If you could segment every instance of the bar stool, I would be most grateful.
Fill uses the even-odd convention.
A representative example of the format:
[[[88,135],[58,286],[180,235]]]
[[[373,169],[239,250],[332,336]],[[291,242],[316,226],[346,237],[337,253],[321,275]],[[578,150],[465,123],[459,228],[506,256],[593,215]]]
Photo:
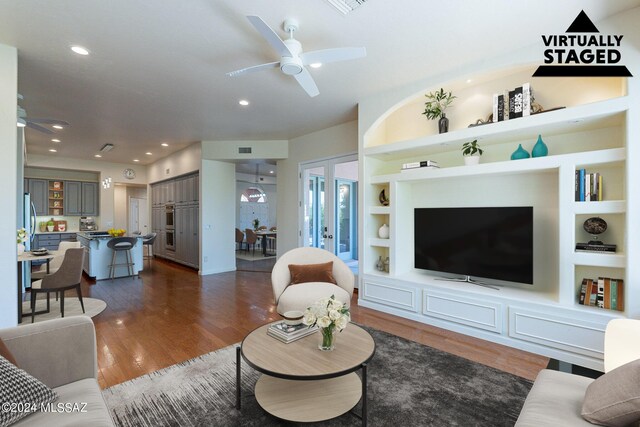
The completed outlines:
[[[108,247],[113,250],[112,261],[110,265],[110,278],[114,279],[115,268],[113,267],[127,265],[130,277],[134,275],[134,263],[133,263],[130,250],[136,245],[138,238],[132,237],[118,237],[116,238],[112,238],[107,244]],[[125,252],[126,263],[116,263],[118,252]]]
[[[143,254],[144,256],[144,248],[146,245],[147,249],[147,255],[143,257],[146,259],[151,259],[152,257],[151,252],[151,248],[153,245],[156,239],[157,235],[157,233],[153,232],[142,236]]]

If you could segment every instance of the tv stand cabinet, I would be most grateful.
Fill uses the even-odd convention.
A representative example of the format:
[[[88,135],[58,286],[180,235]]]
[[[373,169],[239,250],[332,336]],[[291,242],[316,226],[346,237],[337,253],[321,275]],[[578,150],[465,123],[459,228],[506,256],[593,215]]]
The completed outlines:
[[[630,142],[640,140],[639,119],[634,84],[624,79],[533,79],[534,66],[517,69],[497,81],[485,76],[474,77],[475,87],[466,86],[467,75],[445,84],[438,83],[395,103],[388,94],[361,104],[359,161],[361,188],[359,305],[597,370],[603,370],[604,329],[610,319],[640,316],[637,288],[640,280],[629,260],[640,257],[640,245],[626,234],[635,227],[630,216],[638,213],[639,195],[629,189],[636,174],[629,159],[640,157]],[[426,271],[413,269],[413,212],[416,207],[534,206],[534,285],[506,285],[498,290],[476,286],[465,282],[446,282]],[[562,105],[567,108],[502,122],[467,128],[473,117],[485,117],[492,106],[491,95],[524,83],[531,82],[537,101],[549,108]],[[599,276],[624,279],[624,311],[607,310],[578,304],[582,279]],[[453,91],[457,97],[452,114],[446,112],[453,126],[450,132],[438,135],[436,122],[427,122],[420,113],[425,93],[441,88]],[[575,252],[575,243],[589,238],[582,229],[584,219],[599,215],[608,222],[610,231],[601,238],[619,246],[615,254]],[[583,169],[603,175],[604,200],[597,202],[575,202],[574,197],[575,171]],[[512,161],[509,156],[521,144],[530,153],[539,133],[549,148],[549,156]],[[460,148],[463,142],[477,140],[485,152],[480,165],[464,166]],[[436,159],[442,167],[400,171],[404,162]],[[390,258],[389,273],[379,272],[374,267],[379,256]],[[377,230],[384,222],[390,226],[390,239],[378,239]],[[382,190],[390,197],[389,206],[381,206],[378,196]],[[383,112],[380,105],[384,102],[394,106]]]

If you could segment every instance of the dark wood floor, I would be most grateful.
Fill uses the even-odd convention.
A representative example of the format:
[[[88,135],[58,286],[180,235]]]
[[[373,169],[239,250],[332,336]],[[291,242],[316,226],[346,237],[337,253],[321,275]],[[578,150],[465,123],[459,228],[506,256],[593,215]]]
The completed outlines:
[[[194,270],[176,264],[156,259],[150,262],[139,278],[129,278],[91,282],[84,278],[82,288],[85,296],[103,299],[107,304],[107,309],[93,319],[96,324],[100,386],[105,388],[238,342],[250,331],[262,324],[279,319],[273,304],[269,272],[240,271],[200,277]],[[528,353],[357,306],[357,297],[353,298],[352,319],[357,322],[531,379],[547,364],[548,358]]]

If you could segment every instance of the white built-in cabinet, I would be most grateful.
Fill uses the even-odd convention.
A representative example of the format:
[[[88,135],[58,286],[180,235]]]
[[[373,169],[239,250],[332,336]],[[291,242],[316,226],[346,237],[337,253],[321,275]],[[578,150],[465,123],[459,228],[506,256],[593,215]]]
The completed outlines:
[[[360,161],[363,186],[361,215],[359,304],[422,322],[596,369],[602,369],[604,328],[610,319],[640,316],[640,278],[628,273],[640,255],[639,238],[628,234],[638,220],[631,217],[640,197],[630,169],[638,166],[629,159],[640,139],[638,97],[630,95],[626,78],[588,79],[530,78],[534,68],[501,73],[501,79],[479,78],[469,85],[466,79],[428,88],[403,102],[392,106],[379,118],[368,118],[373,125],[360,131]],[[494,290],[468,284],[438,281],[435,273],[413,268],[414,231],[413,212],[416,207],[534,206],[534,285],[515,284]],[[566,108],[502,122],[473,127],[466,126],[491,112],[492,94],[512,88],[531,81],[537,101],[547,109],[562,106]],[[623,278],[625,282],[625,309],[621,312],[585,306],[578,303],[582,278],[599,276]],[[449,133],[438,134],[436,121],[428,122],[422,114],[424,94],[442,87],[458,95],[448,116],[453,123]],[[575,252],[575,243],[590,239],[582,227],[584,220],[592,216],[600,216],[608,222],[609,228],[603,239],[618,246],[616,254]],[[574,174],[580,168],[603,174],[605,200],[598,202],[575,202],[574,197]],[[530,153],[539,133],[549,148],[549,156],[511,161],[510,154],[521,144]],[[464,166],[460,147],[476,138],[485,151],[480,165]],[[401,172],[402,163],[428,159],[439,161],[441,169],[419,169]],[[389,257],[389,272],[380,272],[374,267],[379,257]],[[379,239],[377,229],[384,223],[390,224],[390,239]],[[389,206],[382,206],[378,196],[383,188],[390,200]]]

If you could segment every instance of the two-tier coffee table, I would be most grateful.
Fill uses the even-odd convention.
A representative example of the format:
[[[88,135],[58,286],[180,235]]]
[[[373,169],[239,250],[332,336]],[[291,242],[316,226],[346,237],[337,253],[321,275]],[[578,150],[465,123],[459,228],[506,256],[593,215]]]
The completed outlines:
[[[367,364],[372,358],[375,352],[375,344],[370,334],[355,324],[350,324],[336,336],[336,347],[333,351],[327,352],[318,350],[319,332],[288,344],[283,343],[267,335],[268,325],[261,326],[250,333],[236,350],[236,407],[241,410],[241,361],[243,357],[247,364],[263,374],[258,380],[255,387],[255,397],[260,406],[269,413],[280,419],[297,422],[315,422],[330,419],[348,412],[362,399],[362,423],[367,426]],[[359,369],[362,373],[362,381],[356,373]]]

